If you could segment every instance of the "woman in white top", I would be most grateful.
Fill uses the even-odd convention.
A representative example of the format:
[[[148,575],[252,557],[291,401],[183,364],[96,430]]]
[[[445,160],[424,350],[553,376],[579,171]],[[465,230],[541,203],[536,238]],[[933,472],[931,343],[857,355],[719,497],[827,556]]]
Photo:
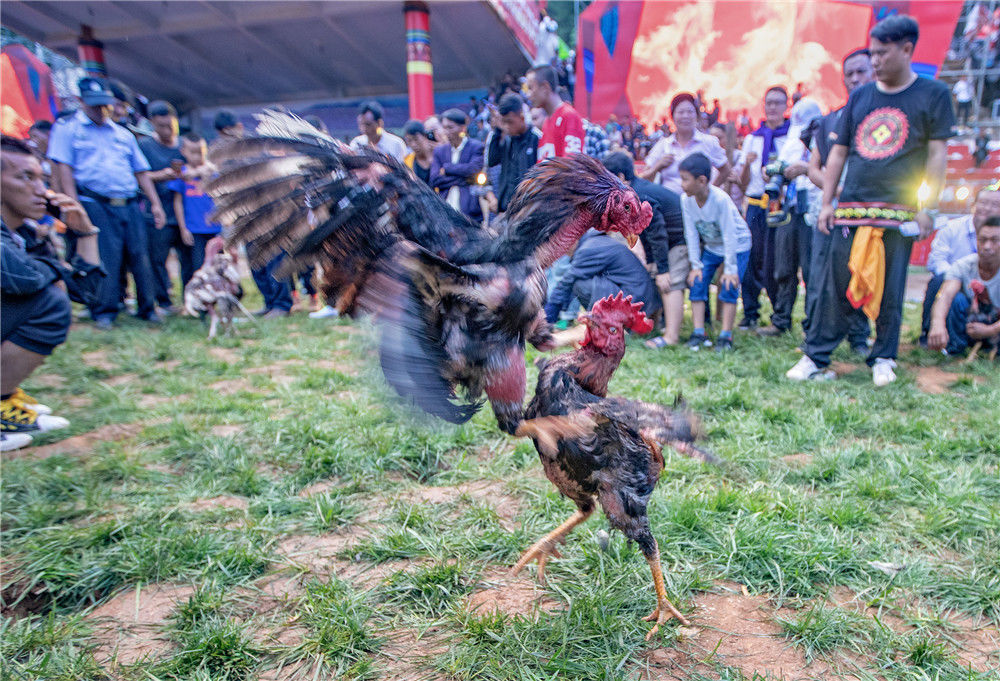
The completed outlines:
[[[671,101],[670,112],[675,132],[657,142],[646,157],[646,169],[641,175],[644,179],[656,181],[677,194],[682,194],[679,171],[679,163],[690,154],[697,152],[703,153],[708,158],[715,169],[713,184],[720,185],[729,178],[731,167],[727,160],[725,153],[716,136],[697,130],[698,116],[694,96],[688,93],[678,93]]]

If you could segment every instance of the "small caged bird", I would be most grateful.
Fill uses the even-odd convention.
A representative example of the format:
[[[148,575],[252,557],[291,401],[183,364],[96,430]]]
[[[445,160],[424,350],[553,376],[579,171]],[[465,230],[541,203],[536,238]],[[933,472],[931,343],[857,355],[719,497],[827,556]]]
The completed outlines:
[[[226,251],[224,241],[220,236],[206,242],[204,264],[195,272],[185,288],[185,308],[191,316],[209,315],[209,339],[215,338],[220,321],[225,334],[231,333],[234,316],[239,309],[245,310],[240,302],[243,292],[234,256]]]
[[[587,520],[599,502],[611,526],[637,542],[650,567],[657,599],[656,609],[645,620],[656,622],[646,637],[651,640],[661,625],[673,616],[685,625],[689,622],[667,599],[657,543],[651,531],[646,508],[664,465],[661,443],[685,455],[711,463],[719,463],[712,454],[694,445],[699,429],[697,418],[680,403],[671,408],[607,395],[608,383],[625,353],[625,329],[648,334],[653,324],[642,312],[642,304],[620,294],[606,298],[596,302],[590,314],[580,317],[586,326],[586,335],[578,350],[538,362],[539,374],[536,390],[517,433],[533,439],[547,478],[578,507],[574,515],[527,550],[511,571],[515,574],[535,559],[538,563],[538,578],[543,581],[545,565],[550,555],[558,556],[556,547],[574,527]],[[575,420],[579,432],[569,435],[564,419]]]
[[[973,296],[967,315],[967,323],[980,323],[988,325],[995,324],[1000,318],[1000,309],[991,301],[989,293],[984,283],[977,279],[969,283]],[[991,361],[995,359],[1000,345],[1000,335],[977,340],[970,351],[967,362],[973,362],[981,351],[986,351]]]

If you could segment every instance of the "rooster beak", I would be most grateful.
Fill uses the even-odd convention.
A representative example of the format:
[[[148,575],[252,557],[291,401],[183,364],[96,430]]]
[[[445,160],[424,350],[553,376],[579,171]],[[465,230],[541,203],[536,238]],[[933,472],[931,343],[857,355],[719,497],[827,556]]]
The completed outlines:
[[[638,236],[634,234],[627,234],[625,238],[630,248],[633,248],[638,240]]]

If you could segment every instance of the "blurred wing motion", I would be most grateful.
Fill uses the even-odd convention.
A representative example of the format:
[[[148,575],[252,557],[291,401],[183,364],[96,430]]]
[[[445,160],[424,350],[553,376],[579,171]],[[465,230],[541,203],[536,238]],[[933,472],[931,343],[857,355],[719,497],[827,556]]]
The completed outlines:
[[[589,227],[635,234],[648,224],[652,210],[594,160],[582,158],[543,165],[522,184],[499,234],[491,233],[451,208],[405,167],[373,148],[352,149],[326,136],[292,115],[271,112],[262,114],[256,136],[234,141],[213,151],[212,158],[222,172],[205,188],[217,202],[216,218],[226,226],[229,241],[246,242],[251,266],[260,266],[286,253],[279,277],[318,262],[324,271],[324,290],[344,315],[372,314],[380,330],[380,357],[384,374],[395,390],[428,412],[456,424],[474,415],[485,392],[502,429],[512,434],[521,419],[525,386],[524,342],[544,343],[549,336],[541,309],[545,294],[542,269],[568,250]]]
[[[224,329],[229,330],[234,316],[240,305],[239,301],[243,294],[240,282],[240,275],[232,255],[225,252],[224,243],[221,238],[215,238],[206,243],[205,262],[192,276],[184,290],[185,308],[190,315],[195,316],[208,313],[210,320],[209,339],[215,336],[218,322],[222,322]]]

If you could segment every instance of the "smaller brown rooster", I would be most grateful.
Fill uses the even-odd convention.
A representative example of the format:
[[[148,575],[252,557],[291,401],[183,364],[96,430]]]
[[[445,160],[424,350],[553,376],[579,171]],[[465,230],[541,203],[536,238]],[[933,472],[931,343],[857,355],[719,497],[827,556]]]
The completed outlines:
[[[547,478],[577,505],[577,513],[526,551],[511,571],[515,574],[533,560],[538,560],[538,579],[544,580],[544,567],[550,555],[559,556],[555,548],[574,527],[588,519],[599,502],[612,527],[620,530],[630,539],[636,541],[649,564],[657,597],[657,608],[645,619],[656,623],[647,636],[648,641],[671,616],[688,625],[688,622],[667,599],[657,543],[651,532],[646,507],[664,464],[660,442],[690,456],[715,463],[714,456],[692,445],[698,429],[695,417],[683,408],[670,409],[654,404],[607,396],[607,385],[625,353],[625,328],[644,334],[652,329],[652,323],[642,312],[642,303],[634,304],[620,293],[596,302],[590,315],[581,317],[588,329],[579,350],[538,362],[540,371],[536,391],[517,434],[533,438]],[[559,417],[593,422],[578,435],[566,436],[566,425]]]
[[[967,314],[967,323],[980,323],[990,325],[995,324],[1000,318],[1000,309],[992,301],[984,283],[977,279],[970,282],[970,289],[974,295]],[[991,361],[996,357],[1000,340],[1000,336],[995,336],[988,338],[980,339],[975,342],[966,361],[967,363],[975,360],[980,350],[986,350]]]
[[[253,319],[240,302],[243,294],[235,257],[226,251],[224,240],[219,236],[206,243],[204,264],[195,272],[185,288],[185,307],[188,313],[195,317],[207,313],[210,320],[208,338],[212,340],[216,335],[219,322],[227,334],[231,332],[233,318],[238,308]]]

